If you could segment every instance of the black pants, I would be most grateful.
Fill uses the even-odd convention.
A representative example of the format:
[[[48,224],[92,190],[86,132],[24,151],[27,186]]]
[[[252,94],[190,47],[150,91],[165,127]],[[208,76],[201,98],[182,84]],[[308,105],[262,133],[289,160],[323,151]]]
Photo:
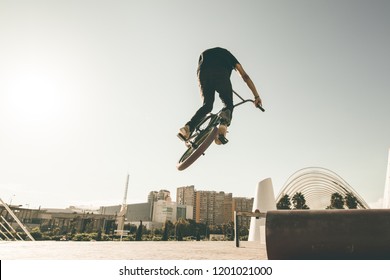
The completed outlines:
[[[233,92],[232,85],[230,79],[230,73],[226,71],[203,71],[199,73],[198,77],[201,94],[203,100],[203,104],[187,124],[192,132],[195,127],[206,115],[212,111],[215,98],[215,90],[219,93],[220,98],[224,104],[221,115],[224,119],[226,125],[230,125],[231,120],[233,111]]]

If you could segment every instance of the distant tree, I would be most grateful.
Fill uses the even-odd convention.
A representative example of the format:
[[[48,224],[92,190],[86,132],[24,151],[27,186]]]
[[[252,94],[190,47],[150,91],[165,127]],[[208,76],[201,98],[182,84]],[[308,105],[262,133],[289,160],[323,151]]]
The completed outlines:
[[[136,233],[136,241],[140,241],[142,240],[143,228],[142,220],[141,220]]]
[[[222,225],[223,234],[224,234],[226,239],[230,241],[233,241],[234,239],[234,224],[231,220],[231,222]]]
[[[301,192],[296,192],[292,198],[293,205],[293,209],[310,209],[306,204],[306,200],[304,196]]]
[[[200,233],[198,229],[196,232],[196,241],[200,241],[201,239]]]
[[[276,206],[278,210],[279,209],[282,210],[282,209],[289,210],[291,209],[291,203],[290,198],[288,194],[286,194],[278,201]]]
[[[167,223],[165,223],[162,236],[162,241],[167,241],[169,237],[169,230],[167,226]]]
[[[330,206],[327,207],[327,209],[344,209],[344,200],[343,196],[339,193],[335,192],[337,193],[333,193],[331,196]]]
[[[176,240],[179,241],[183,241],[183,236],[186,230],[186,226],[187,224],[185,220],[181,218],[175,223],[175,232]]]
[[[357,209],[358,203],[358,201],[356,197],[350,192],[348,192],[345,196],[344,198],[345,202],[345,204],[348,208],[349,209]]]
[[[96,239],[97,241],[101,241],[102,239],[102,232],[100,228],[97,233],[97,238]]]
[[[199,234],[199,224],[197,224],[195,220],[191,219],[187,219],[189,220],[186,220],[186,236],[191,236],[195,237]]]
[[[182,226],[179,224],[177,224],[176,227],[176,240],[179,241],[183,241],[183,239]]]
[[[203,234],[203,237],[206,233],[206,225],[203,223],[198,223],[194,220],[193,219],[189,219],[187,220],[186,221],[186,236],[190,236],[198,241],[200,241],[202,237]]]
[[[42,239],[42,233],[39,228],[40,227],[36,227],[34,228],[33,228],[31,232],[30,232],[33,237],[35,240],[39,240]]]
[[[166,221],[164,225],[163,232],[162,241],[168,241],[170,234],[171,230],[174,226],[171,221]]]
[[[125,224],[124,226],[124,230],[128,230],[130,234],[135,234],[137,230],[138,227],[136,225],[132,224]]]
[[[223,230],[222,225],[218,225],[220,224],[216,225],[209,225],[209,233],[212,234],[223,234]]]

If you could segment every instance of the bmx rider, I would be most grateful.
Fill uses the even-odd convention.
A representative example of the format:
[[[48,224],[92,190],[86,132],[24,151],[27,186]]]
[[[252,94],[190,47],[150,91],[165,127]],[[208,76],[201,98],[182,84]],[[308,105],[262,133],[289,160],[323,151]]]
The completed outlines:
[[[245,82],[254,95],[255,101],[254,106],[262,106],[262,102],[258,92],[253,82],[234,55],[224,48],[217,47],[205,50],[200,56],[198,64],[197,73],[203,105],[197,111],[186,125],[179,129],[179,138],[186,140],[202,118],[212,111],[215,98],[215,91],[217,91],[224,105],[220,115],[223,120],[218,129],[218,134],[215,141],[218,145],[227,143],[226,135],[227,127],[231,124],[233,109],[233,91],[230,77],[233,69],[237,71]]]

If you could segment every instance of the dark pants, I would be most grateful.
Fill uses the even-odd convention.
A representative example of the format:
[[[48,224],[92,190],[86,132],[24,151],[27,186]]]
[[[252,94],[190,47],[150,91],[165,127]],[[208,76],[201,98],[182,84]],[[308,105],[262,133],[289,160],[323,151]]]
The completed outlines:
[[[212,111],[215,98],[215,90],[219,93],[220,98],[224,104],[224,108],[222,110],[221,115],[224,119],[223,124],[229,126],[231,121],[233,110],[233,92],[232,85],[230,79],[230,73],[226,71],[203,71],[198,74],[199,83],[201,94],[203,100],[203,104],[187,124],[192,132],[195,127],[206,115]]]

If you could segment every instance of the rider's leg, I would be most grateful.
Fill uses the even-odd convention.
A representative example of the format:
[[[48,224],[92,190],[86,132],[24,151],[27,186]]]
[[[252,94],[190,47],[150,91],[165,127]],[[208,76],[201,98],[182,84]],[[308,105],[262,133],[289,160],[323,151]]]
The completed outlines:
[[[226,138],[227,128],[230,124],[232,119],[232,114],[234,106],[233,103],[233,91],[229,76],[224,78],[218,81],[218,85],[217,90],[221,99],[224,104],[224,107],[221,112],[220,115],[222,119],[220,126],[219,125],[218,135],[215,141],[215,143],[219,145],[221,144],[225,144],[229,141]]]
[[[207,114],[211,112],[213,108],[213,104],[215,99],[215,95],[214,91],[204,91],[202,90],[203,105],[200,107],[191,119],[187,124],[192,132],[195,127]]]
[[[185,127],[181,128],[178,133],[182,135],[182,137],[180,138],[188,139],[190,133],[194,130],[196,126],[206,115],[212,111],[215,98],[215,90],[210,80],[210,79],[203,78],[205,79],[199,78],[199,82],[201,97],[203,101],[203,105],[197,111],[194,115],[189,122],[186,123]],[[187,135],[183,135],[185,131],[189,131]]]
[[[231,78],[226,77],[226,78],[219,81],[218,80],[217,89],[219,96],[222,101],[224,105],[224,107],[220,115],[223,119],[223,124],[229,126],[231,122],[234,105],[233,104],[233,92],[232,85],[230,79]]]

